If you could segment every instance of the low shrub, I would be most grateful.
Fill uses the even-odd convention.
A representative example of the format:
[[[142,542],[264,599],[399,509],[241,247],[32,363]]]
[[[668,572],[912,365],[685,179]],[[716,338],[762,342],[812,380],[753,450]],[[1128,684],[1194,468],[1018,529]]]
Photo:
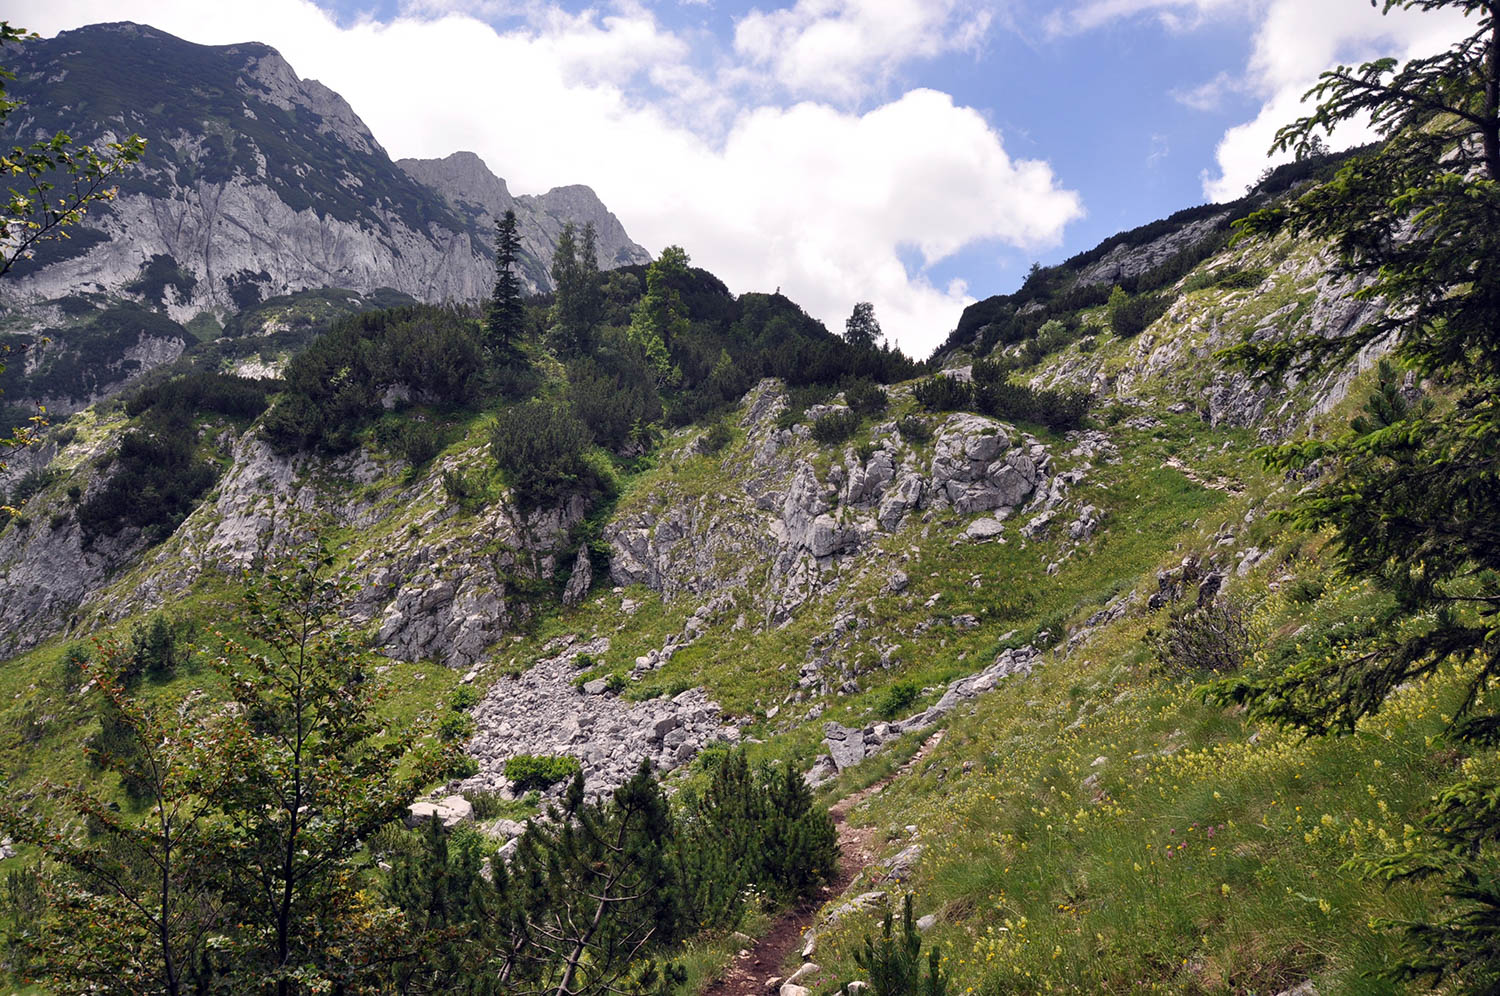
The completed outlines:
[[[701,453],[708,455],[717,454],[726,448],[733,440],[733,432],[725,421],[720,420],[713,423],[705,432],[699,442],[698,446]]]
[[[949,375],[939,375],[916,383],[913,387],[913,396],[920,405],[929,411],[938,412],[965,410],[973,407],[973,392],[970,384]]]
[[[905,440],[915,445],[919,445],[930,441],[933,437],[932,427],[923,419],[917,416],[905,416],[897,421],[897,429]]]
[[[949,980],[942,970],[940,948],[935,945],[928,951],[927,972],[923,977],[921,953],[922,938],[914,923],[912,894],[906,893],[902,913],[902,933],[899,939],[894,936],[892,913],[888,908],[883,919],[881,936],[878,942],[869,936],[865,938],[863,950],[856,948],[853,953],[856,962],[868,977],[867,991],[873,996],[947,996]],[[853,986],[846,983],[839,991],[844,996],[850,996]]]
[[[475,723],[472,717],[465,712],[459,711],[451,711],[442,717],[438,724],[438,736],[444,743],[455,743],[469,739],[473,735],[475,728]]]
[[[567,405],[542,399],[534,399],[499,412],[490,428],[490,451],[497,465],[506,475],[518,502],[523,508],[532,509],[557,500],[569,493],[593,493],[601,483],[586,456],[592,441],[588,429],[572,413]]]
[[[921,689],[916,683],[909,681],[900,681],[886,688],[876,702],[875,711],[882,719],[891,720],[902,714],[920,695]]]
[[[828,412],[818,418],[811,427],[812,436],[818,442],[824,445],[834,445],[845,441],[857,431],[862,421],[859,415],[851,410]]]
[[[1134,297],[1125,296],[1121,299],[1112,298],[1109,310],[1111,326],[1116,335],[1122,338],[1131,338],[1143,331],[1166,313],[1172,302],[1170,298],[1156,294],[1144,294]]]
[[[1162,633],[1155,638],[1155,650],[1162,669],[1169,675],[1186,676],[1205,672],[1221,674],[1237,670],[1249,659],[1252,647],[1246,609],[1238,602],[1224,597],[1202,605],[1190,605],[1173,611]]]
[[[521,754],[508,759],[505,766],[505,775],[513,784],[515,791],[541,790],[573,777],[581,772],[581,765],[576,758],[564,755],[543,755]]]
[[[849,383],[844,389],[845,401],[852,411],[866,417],[875,415],[885,410],[887,403],[887,397],[884,390],[869,380],[859,380]]]

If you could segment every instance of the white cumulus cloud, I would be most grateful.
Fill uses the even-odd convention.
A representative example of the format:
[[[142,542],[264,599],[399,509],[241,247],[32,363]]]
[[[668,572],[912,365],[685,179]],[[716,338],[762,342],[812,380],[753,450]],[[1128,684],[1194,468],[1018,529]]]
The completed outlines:
[[[694,39],[671,32],[637,1],[572,15],[536,0],[413,0],[396,19],[339,24],[308,0],[259,0],[254,4],[204,4],[199,0],[0,0],[0,15],[45,34],[98,21],[132,19],[207,45],[259,40],[277,48],[301,75],[318,79],[347,98],[394,157],[439,157],[461,149],[475,151],[519,193],[575,182],[592,185],[636,240],[655,252],[675,242],[737,291],[780,289],[836,330],[856,301],[872,300],[885,331],[910,352],[923,356],[946,336],[970,298],[961,280],[936,287],[924,268],[972,245],[991,242],[1038,250],[1059,243],[1064,225],[1083,214],[1078,195],[1062,188],[1047,162],[1010,158],[999,134],[979,113],[934,90],[916,90],[881,100],[878,82],[906,61],[973,46],[986,29],[985,13],[965,0],[799,0],[786,10],[746,15],[735,38],[736,54],[695,59]],[[501,30],[473,15],[491,10],[517,18]]]
[[[1365,0],[1085,0],[1048,17],[1047,24],[1053,33],[1072,33],[1096,29],[1127,17],[1154,16],[1169,30],[1188,30],[1211,20],[1248,19],[1254,25],[1251,56],[1240,75],[1222,73],[1202,86],[1174,93],[1179,102],[1199,110],[1215,110],[1225,93],[1248,93],[1262,101],[1256,117],[1228,129],[1217,146],[1215,169],[1203,171],[1204,195],[1219,201],[1237,198],[1268,167],[1290,159],[1290,154],[1267,156],[1278,129],[1311,111],[1301,97],[1315,84],[1320,73],[1341,63],[1352,64],[1387,56],[1403,59],[1430,54],[1445,48],[1465,32],[1465,18],[1453,11],[1425,12],[1396,9],[1386,16]],[[1338,129],[1329,141],[1332,148],[1345,148],[1372,140],[1374,132],[1361,122],[1350,122]]]
[[[736,23],[734,50],[752,66],[766,71],[776,84],[800,95],[852,102],[879,88],[902,64],[913,58],[929,58],[948,52],[971,50],[981,42],[993,15],[987,7],[963,0],[798,0],[793,7],[765,11],[754,9]]]

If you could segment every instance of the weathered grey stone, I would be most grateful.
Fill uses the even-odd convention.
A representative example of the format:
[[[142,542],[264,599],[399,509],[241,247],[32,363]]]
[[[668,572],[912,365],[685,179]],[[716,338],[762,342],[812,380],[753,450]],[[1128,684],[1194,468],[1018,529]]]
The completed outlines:
[[[587,594],[593,583],[593,571],[586,544],[580,548],[563,595],[563,603],[568,606],[573,606],[581,602]]]
[[[825,726],[825,741],[836,768],[840,771],[858,764],[866,757],[864,730],[849,728],[835,722],[827,722]]]
[[[1002,534],[1005,527],[1001,522],[993,518],[985,517],[973,521],[965,530],[965,536],[972,540],[984,540],[993,538]]]

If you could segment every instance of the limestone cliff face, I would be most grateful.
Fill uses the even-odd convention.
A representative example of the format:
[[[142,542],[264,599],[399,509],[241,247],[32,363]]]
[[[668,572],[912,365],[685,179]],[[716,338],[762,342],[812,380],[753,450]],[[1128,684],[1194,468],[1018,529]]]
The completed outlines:
[[[550,290],[547,262],[564,221],[594,224],[599,233],[601,265],[608,267],[650,259],[587,187],[563,187],[537,197],[514,198],[477,157],[465,152],[437,161],[394,163],[343,97],[314,80],[302,80],[280,55],[265,45],[199,46],[145,26],[126,23],[86,27],[22,47],[13,95],[26,103],[9,122],[4,141],[27,141],[62,130],[85,142],[139,133],[149,141],[146,159],[122,180],[117,201],[92,212],[71,241],[51,243],[0,289],[11,304],[35,303],[85,292],[104,292],[150,302],[180,322],[206,311],[223,317],[269,297],[311,288],[338,287],[364,292],[387,286],[431,302],[478,300],[493,281],[491,241],[495,211],[513,207],[523,219],[524,275],[533,290]]]
[[[401,159],[396,163],[414,179],[440,193],[457,212],[476,219],[482,231],[489,232],[506,210],[516,211],[524,259],[523,278],[532,290],[548,291],[555,287],[547,265],[564,225],[570,221],[579,227],[592,223],[596,233],[598,257],[602,269],[651,262],[651,254],[631,240],[617,217],[607,209],[591,188],[581,185],[560,186],[540,195],[512,196],[504,180],[494,175],[478,155],[463,150],[442,159]]]

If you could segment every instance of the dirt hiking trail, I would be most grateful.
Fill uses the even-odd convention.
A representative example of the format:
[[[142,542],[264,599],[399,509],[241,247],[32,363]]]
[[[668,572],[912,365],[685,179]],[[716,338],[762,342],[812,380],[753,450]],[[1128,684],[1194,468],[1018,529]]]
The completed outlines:
[[[767,989],[768,980],[784,976],[783,968],[802,947],[804,933],[827,900],[844,892],[850,884],[873,860],[879,845],[878,834],[873,828],[854,827],[847,821],[847,814],[856,806],[911,769],[928,755],[942,740],[944,732],[938,731],[926,740],[916,754],[896,771],[877,782],[836,802],[829,810],[836,825],[841,854],[836,880],[824,889],[821,896],[782,913],[752,946],[741,951],[725,968],[720,978],[703,991],[703,996],[775,996],[775,990]]]

